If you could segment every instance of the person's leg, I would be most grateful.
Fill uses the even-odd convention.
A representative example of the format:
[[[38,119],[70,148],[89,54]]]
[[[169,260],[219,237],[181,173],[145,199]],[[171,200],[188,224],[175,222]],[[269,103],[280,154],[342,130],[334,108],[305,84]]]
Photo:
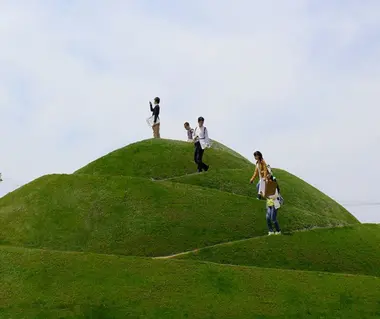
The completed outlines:
[[[266,218],[269,234],[273,234],[273,231],[271,219],[272,209],[274,207],[267,207],[267,211]]]
[[[273,209],[271,215],[271,219],[275,227],[277,233],[280,233],[281,231],[279,224],[277,220],[277,210],[273,205]]]
[[[157,133],[156,134],[157,138],[160,138],[160,123],[158,123],[157,126]]]
[[[257,194],[257,199],[261,199],[260,190],[260,185],[261,181],[260,178],[256,186],[257,192],[258,196]]]
[[[153,132],[153,137],[156,138],[157,138],[157,124],[156,124],[152,126]]]
[[[201,172],[202,170],[201,157],[201,153],[202,149],[199,142],[198,141],[195,145],[195,149],[194,160],[197,165],[198,172]]]
[[[204,149],[202,149],[201,145],[200,148],[200,152],[199,150],[200,154],[199,160],[200,162],[200,169],[206,171],[207,171],[209,167],[204,163],[203,162]]]
[[[204,151],[200,145],[199,146],[199,151],[198,155],[199,153],[198,164],[198,170],[200,171],[204,170],[203,156],[204,152]]]

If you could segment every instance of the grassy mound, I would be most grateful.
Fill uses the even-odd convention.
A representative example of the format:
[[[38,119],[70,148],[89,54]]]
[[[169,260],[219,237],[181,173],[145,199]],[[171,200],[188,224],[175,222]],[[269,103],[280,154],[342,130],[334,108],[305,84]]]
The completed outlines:
[[[342,220],[353,223],[358,223],[357,219],[349,213],[346,209],[318,190],[297,177],[285,171],[278,169],[274,169],[275,175],[278,179],[282,194],[287,204],[283,206],[282,211],[287,211],[291,212],[294,207],[302,210],[306,212],[316,213],[322,216]],[[218,189],[223,191],[246,196],[255,197],[257,193],[255,185],[251,185],[249,181],[253,173],[253,168],[245,168],[243,169],[238,169],[210,171],[207,175],[205,174],[192,175],[175,178],[171,181],[175,182],[196,185],[214,189]]]
[[[105,319],[132,318],[156,319],[207,318],[263,319],[276,318],[375,318],[380,316],[380,278],[370,277],[243,267],[232,267],[220,265],[196,263],[188,261],[157,261],[126,257],[21,249],[0,247],[0,270],[2,281],[0,287],[0,317],[16,319],[27,318],[101,318]]]
[[[0,199],[0,243],[61,250],[72,250],[142,256],[154,256],[167,255],[200,248],[219,243],[258,236],[266,234],[264,202],[211,189],[207,190],[197,186],[168,182],[155,182],[139,178],[84,175],[47,175]],[[302,229],[314,226],[335,226],[349,223],[350,219],[343,216],[338,220],[324,215],[297,210],[288,206],[291,213],[284,211],[281,216],[282,228],[290,230]]]
[[[133,176],[157,179],[163,179],[192,173],[196,172],[196,166],[194,162],[194,149],[193,144],[184,142],[170,140],[156,139],[151,139],[130,145],[112,152],[96,160],[75,172],[75,174],[109,175],[120,176]],[[253,167],[252,163],[242,157],[238,157],[222,149],[214,148],[206,150],[204,157],[204,161],[210,165],[211,169]]]
[[[194,253],[177,257],[177,258],[207,261],[225,264],[246,265],[264,267],[294,269],[316,271],[339,272],[380,276],[380,225],[359,225],[357,226],[328,229],[318,229],[306,232],[302,232],[281,236],[256,238],[244,241],[207,248]]]
[[[280,224],[285,231],[324,227],[355,225],[351,227],[296,233],[289,236],[253,238],[266,234],[265,202],[255,200],[256,190],[248,182],[254,168],[251,162],[218,142],[205,153],[205,160],[212,167],[208,173],[194,174],[193,146],[187,143],[167,140],[146,140],[117,150],[91,163],[71,175],[46,175],[0,199],[0,244],[9,246],[0,246],[0,318],[241,318],[372,318],[380,313],[380,278],[319,273],[323,271],[380,275],[378,269],[380,251],[378,226],[362,225],[340,205],[308,184],[288,173],[276,169],[286,203],[279,213]],[[146,257],[171,255],[203,248],[198,254],[187,253],[186,260],[153,260]],[[218,265],[214,262],[233,264],[241,266]],[[19,246],[44,249],[26,249]],[[234,244],[227,242],[244,240]]]

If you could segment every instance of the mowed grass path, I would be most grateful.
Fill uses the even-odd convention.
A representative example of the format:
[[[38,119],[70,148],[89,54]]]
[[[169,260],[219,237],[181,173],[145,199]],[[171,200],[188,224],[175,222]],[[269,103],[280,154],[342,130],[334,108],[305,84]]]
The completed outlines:
[[[0,272],[1,276],[0,295],[0,317],[16,319],[27,318],[39,319],[72,318],[82,318],[123,319],[128,318],[163,319],[200,318],[226,319],[313,318],[377,318],[380,314],[380,278],[370,277],[247,267],[235,267],[186,261],[157,261],[140,258],[34,250],[8,247],[0,247]]]
[[[314,271],[340,272],[347,273],[380,276],[380,225],[364,225],[327,229],[318,229],[305,232],[297,232],[280,236],[262,237],[234,243],[225,244],[203,249],[195,253],[176,257],[180,259],[187,259],[209,261],[217,263],[277,268],[294,269]]]

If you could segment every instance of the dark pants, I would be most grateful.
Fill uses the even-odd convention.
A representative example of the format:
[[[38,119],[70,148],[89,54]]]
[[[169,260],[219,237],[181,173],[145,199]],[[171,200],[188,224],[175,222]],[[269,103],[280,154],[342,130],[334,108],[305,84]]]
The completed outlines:
[[[280,228],[279,224],[277,220],[277,209],[273,206],[269,206],[271,207],[267,207],[267,211],[266,218],[269,231],[269,232],[273,232],[272,221],[274,225],[277,232],[280,232]]]
[[[208,170],[208,166],[204,163],[203,162],[203,157],[204,151],[201,146],[200,142],[196,142],[195,145],[194,160],[197,165],[198,169],[198,172],[200,172],[203,170],[207,171]]]

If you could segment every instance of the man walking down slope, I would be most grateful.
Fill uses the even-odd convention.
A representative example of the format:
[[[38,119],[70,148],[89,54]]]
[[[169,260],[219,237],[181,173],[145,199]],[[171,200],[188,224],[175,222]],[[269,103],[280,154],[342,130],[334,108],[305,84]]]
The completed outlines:
[[[198,172],[207,171],[208,171],[209,167],[209,166],[204,163],[203,164],[203,159],[204,149],[210,147],[210,141],[208,136],[208,132],[205,126],[204,125],[204,118],[199,116],[198,121],[198,126],[194,131],[194,144],[195,148],[194,159],[195,163],[197,164]]]
[[[152,116],[154,116],[152,128],[153,130],[153,137],[156,138],[160,138],[160,121],[159,117],[160,109],[159,102],[160,104],[160,98],[155,96],[154,103],[155,106],[153,107],[151,102],[149,102],[150,104],[150,109],[152,113]]]

